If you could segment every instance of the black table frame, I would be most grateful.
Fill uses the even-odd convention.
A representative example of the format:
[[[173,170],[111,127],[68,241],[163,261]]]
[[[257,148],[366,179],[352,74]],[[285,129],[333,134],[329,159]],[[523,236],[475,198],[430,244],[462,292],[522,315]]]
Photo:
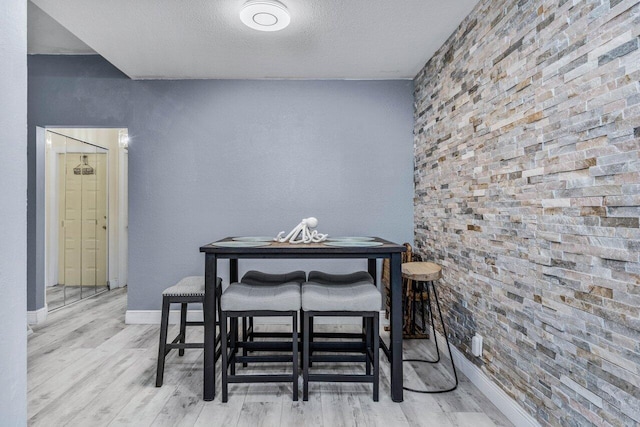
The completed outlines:
[[[380,246],[362,247],[337,247],[320,244],[290,244],[274,243],[268,246],[256,247],[223,247],[210,244],[200,247],[200,252],[205,253],[205,300],[203,309],[204,319],[204,375],[203,394],[205,402],[215,399],[215,355],[216,279],[218,275],[217,264],[218,259],[230,259],[230,271],[229,278],[231,283],[238,281],[238,259],[368,259],[368,271],[375,279],[377,271],[377,259],[390,259],[390,291],[391,295],[390,318],[390,349],[380,339],[381,345],[391,364],[391,397],[394,402],[403,402],[402,329],[403,320],[402,303],[401,253],[405,251],[405,247],[376,237],[375,240],[384,244]],[[230,241],[230,237],[220,241]]]

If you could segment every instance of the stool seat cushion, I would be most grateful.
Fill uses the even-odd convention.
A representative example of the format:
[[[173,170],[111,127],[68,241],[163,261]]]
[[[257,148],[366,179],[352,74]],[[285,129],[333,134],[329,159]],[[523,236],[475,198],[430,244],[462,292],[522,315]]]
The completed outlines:
[[[205,280],[204,276],[190,276],[182,279],[176,284],[164,290],[162,294],[164,296],[204,296],[205,292]],[[220,285],[222,280],[221,278],[217,278],[217,285]]]
[[[295,282],[300,284],[306,281],[306,273],[303,271],[297,271],[281,274],[266,273],[254,270],[249,270],[245,274],[239,282],[251,285],[271,285]]]
[[[302,285],[302,309],[306,311],[379,311],[381,307],[382,296],[377,287],[366,281],[338,286],[312,282],[307,282]]]
[[[224,311],[252,311],[256,310],[277,311],[296,311],[300,309],[301,305],[301,297],[300,284],[295,282],[275,285],[252,285],[241,283],[232,283],[223,293],[221,299],[221,309]]]
[[[331,274],[319,271],[311,271],[309,274],[308,282],[312,282],[329,285],[343,285],[361,282],[368,282],[374,285],[374,279],[367,271],[360,271],[348,274]]]

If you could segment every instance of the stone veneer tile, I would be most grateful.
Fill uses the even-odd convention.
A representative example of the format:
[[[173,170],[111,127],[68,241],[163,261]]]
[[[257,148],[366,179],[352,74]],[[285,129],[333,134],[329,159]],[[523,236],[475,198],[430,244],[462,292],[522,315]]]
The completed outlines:
[[[534,1],[482,0],[415,78],[415,189],[414,208],[416,253],[441,264],[444,272],[440,295],[446,312],[452,342],[543,425],[595,425],[632,426],[640,422],[640,2],[629,0]],[[485,350],[481,359],[470,355],[470,339],[476,331],[485,337]]]

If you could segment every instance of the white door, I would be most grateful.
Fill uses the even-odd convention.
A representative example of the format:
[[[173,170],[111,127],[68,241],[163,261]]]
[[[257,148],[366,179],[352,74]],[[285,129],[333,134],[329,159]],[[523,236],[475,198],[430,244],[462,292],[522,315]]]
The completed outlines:
[[[87,287],[88,293],[94,293],[96,286],[106,286],[107,282],[108,249],[107,232],[107,157],[106,153],[67,153],[59,155],[60,172],[59,183],[61,229],[60,234],[59,253],[63,255],[59,259],[59,283],[68,286],[78,286]],[[91,167],[92,173],[86,173],[89,169],[83,166]]]

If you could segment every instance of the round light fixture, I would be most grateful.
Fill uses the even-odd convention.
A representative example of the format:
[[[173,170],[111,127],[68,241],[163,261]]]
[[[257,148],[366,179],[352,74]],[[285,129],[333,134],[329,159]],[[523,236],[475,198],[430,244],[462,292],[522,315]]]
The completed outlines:
[[[262,31],[277,31],[283,29],[289,25],[290,21],[290,16],[286,7],[280,2],[273,0],[251,0],[244,4],[240,12],[240,18],[244,24],[251,28]]]

